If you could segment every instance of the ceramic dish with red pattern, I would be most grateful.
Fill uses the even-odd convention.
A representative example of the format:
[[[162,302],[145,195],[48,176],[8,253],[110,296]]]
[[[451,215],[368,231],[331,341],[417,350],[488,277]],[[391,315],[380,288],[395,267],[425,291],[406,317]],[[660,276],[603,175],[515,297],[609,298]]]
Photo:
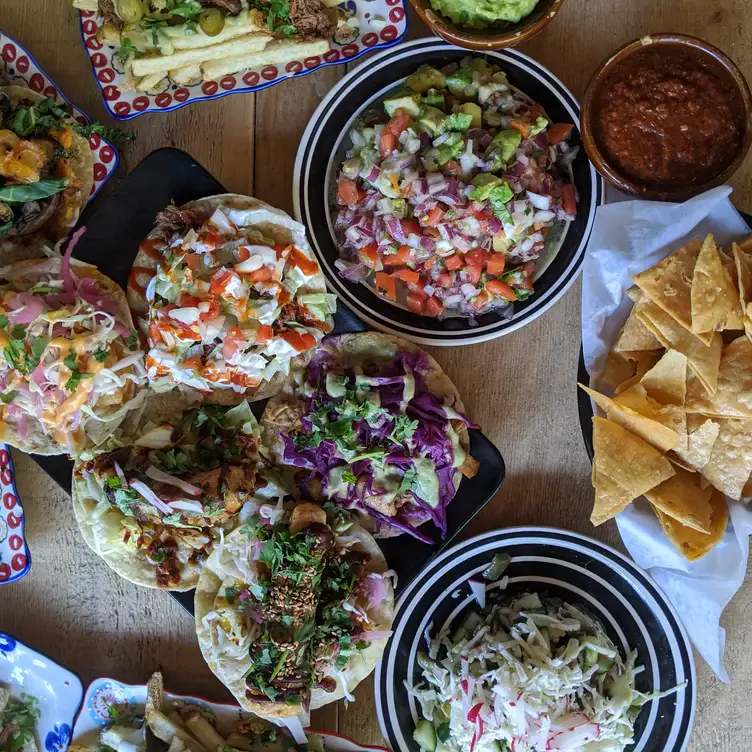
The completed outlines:
[[[18,580],[30,570],[31,558],[24,534],[24,518],[23,509],[15,486],[13,462],[7,445],[0,443],[0,585]],[[65,97],[51,78],[47,76],[30,53],[20,44],[0,30],[0,85],[8,84],[26,87],[37,93],[53,98],[56,104],[70,106],[73,117],[83,126],[89,122],[88,117]],[[94,132],[89,139],[94,165],[94,182],[88,201],[93,199],[116,170],[119,163],[119,155],[114,146]]]
[[[220,98],[234,93],[259,91],[292,77],[305,75],[323,66],[347,63],[372,50],[393,46],[406,35],[407,19],[403,0],[345,0],[331,9],[334,30],[321,52],[274,64],[266,64],[232,73],[211,75],[211,66],[191,64],[159,74],[146,75],[136,82],[129,66],[128,50],[132,47],[112,39],[114,28],[95,10],[79,10],[82,41],[91,63],[94,77],[109,112],[115,119],[128,120],[146,112],[171,111],[194,102]],[[244,50],[250,59],[275,59],[276,51],[267,55],[275,45],[283,46],[286,40],[271,40],[267,48]],[[76,7],[88,7],[93,0],[73,0]],[[190,30],[194,36],[201,36],[202,25],[197,29],[195,21]],[[242,14],[248,15],[248,5],[237,1]],[[139,51],[140,61],[161,59],[158,55],[144,58]],[[300,50],[310,49],[311,44],[300,44]],[[190,79],[191,68],[197,75]],[[149,35],[145,43],[153,44]],[[137,84],[146,90],[136,90]],[[327,0],[323,5],[330,6],[331,2]],[[243,37],[251,45],[253,40]],[[156,50],[165,49],[158,44]]]

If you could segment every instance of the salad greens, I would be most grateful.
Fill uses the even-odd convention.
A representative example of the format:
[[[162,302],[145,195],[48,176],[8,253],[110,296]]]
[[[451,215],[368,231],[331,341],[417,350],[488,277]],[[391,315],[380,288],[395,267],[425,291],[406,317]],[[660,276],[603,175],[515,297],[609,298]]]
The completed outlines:
[[[36,697],[24,693],[20,693],[20,699],[15,700],[10,697],[10,689],[0,687],[0,752],[36,752],[35,731],[40,714],[38,701]]]

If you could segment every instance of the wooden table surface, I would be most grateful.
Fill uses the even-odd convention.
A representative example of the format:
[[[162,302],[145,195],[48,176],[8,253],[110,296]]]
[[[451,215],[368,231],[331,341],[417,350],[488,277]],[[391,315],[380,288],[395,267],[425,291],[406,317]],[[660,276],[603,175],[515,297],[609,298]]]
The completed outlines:
[[[26,511],[26,528],[33,559],[31,573],[17,583],[0,588],[0,626],[79,674],[84,684],[101,675],[139,684],[160,666],[171,689],[226,701],[231,698],[202,661],[191,620],[167,594],[137,587],[117,577],[83,544],[73,517],[70,499],[25,456],[15,451],[17,484]],[[580,335],[579,314],[579,283],[547,313],[522,330],[482,346],[432,351],[461,391],[469,414],[498,446],[506,459],[507,475],[503,488],[470,527],[466,535],[512,525],[549,525],[582,532],[619,546],[613,522],[594,530],[588,520],[592,499],[589,464],[582,442],[576,410],[575,382]],[[345,72],[345,67],[330,67],[252,95],[238,95],[190,106],[173,113],[142,115],[124,126],[138,135],[135,143],[124,148],[122,174],[134,168],[146,154],[162,146],[176,146],[192,154],[231,191],[250,194],[291,212],[291,179],[298,140],[318,102]],[[568,0],[552,23],[522,49],[552,70],[579,97],[596,65],[618,46],[647,32],[675,31],[703,37],[729,54],[752,82],[752,17],[746,0]],[[752,643],[747,636],[752,613],[752,577],[723,614],[722,624],[727,631],[726,662],[733,684],[720,684],[698,655],[698,708],[691,750],[716,752],[749,749],[752,730],[749,689],[752,684]],[[0,28],[27,46],[68,97],[95,118],[109,123],[79,37],[77,17],[67,0],[0,0]],[[341,703],[314,713],[313,726],[353,736],[366,744],[382,744],[375,713],[372,682],[367,680],[355,691],[357,702],[346,709]],[[752,211],[752,160],[748,159],[732,181],[736,206]],[[411,36],[427,33],[418,19],[410,14]]]

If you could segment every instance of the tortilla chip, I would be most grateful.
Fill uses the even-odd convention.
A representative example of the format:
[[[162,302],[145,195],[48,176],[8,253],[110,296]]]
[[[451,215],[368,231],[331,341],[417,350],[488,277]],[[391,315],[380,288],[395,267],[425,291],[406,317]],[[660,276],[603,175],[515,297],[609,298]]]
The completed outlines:
[[[596,503],[608,501],[612,506],[593,509],[593,518],[600,519],[610,510],[621,504],[625,505],[655,487],[675,473],[674,469],[665,457],[648,443],[614,422],[595,416],[593,420],[593,443],[597,466],[595,473],[596,482],[601,481],[604,490],[600,497],[596,488]],[[613,488],[614,483],[620,490]],[[624,502],[625,497],[629,497],[628,501]]]
[[[667,350],[659,362],[643,376],[640,382],[650,397],[658,402],[664,404],[683,405],[686,398],[687,359],[682,353],[674,350]]]
[[[711,397],[696,380],[689,380],[687,390],[686,409],[691,412],[700,413],[716,417],[725,417],[745,419],[752,419],[752,342],[745,336],[740,336],[723,349],[718,372],[716,391]]]
[[[649,303],[637,314],[663,344],[666,349],[675,349],[686,356],[690,367],[700,380],[709,394],[714,394],[717,386],[718,372],[721,357],[722,343],[721,335],[717,332],[713,333],[710,346],[705,345],[686,329],[679,325],[659,307],[653,303]]]
[[[719,330],[735,310],[739,308],[739,294],[723,264],[719,255],[712,235],[707,235],[696,262],[691,288],[691,317],[692,331],[697,334]]]
[[[701,425],[693,430],[688,424],[687,450],[675,449],[674,451],[681,461],[693,469],[701,472],[710,458],[713,447],[720,431],[720,425],[712,420],[703,416],[697,416],[687,415],[688,423],[692,417],[702,417],[703,421]]]
[[[644,305],[640,299],[633,306],[628,318],[621,331],[613,348],[614,352],[641,351],[646,351],[662,349],[662,345],[656,337],[645,325],[638,317],[638,313]]]
[[[642,296],[642,292],[638,286],[634,285],[625,291],[627,296],[634,302],[632,303],[637,303]]]
[[[579,386],[587,393],[606,414],[608,419],[625,428],[635,435],[643,439],[660,451],[666,453],[681,443],[681,436],[671,428],[659,422],[617,402],[581,384]]]
[[[749,253],[744,251],[737,243],[732,244],[732,251],[740,301],[740,315],[737,323],[739,328],[743,328],[748,337],[752,338],[752,318],[750,318],[747,308],[752,299],[752,257]]]
[[[702,475],[727,496],[737,500],[741,498],[743,490],[752,472],[752,422],[724,419],[718,421],[720,430],[708,461],[702,470]]]
[[[694,561],[704,556],[721,541],[725,533],[728,522],[728,505],[724,495],[717,491],[713,491],[710,498],[711,515],[710,534],[704,534],[684,525],[665,514],[661,510],[654,507],[656,514],[668,537],[682,555],[690,561]]]
[[[703,245],[698,237],[687,245],[676,251],[651,268],[633,277],[633,281],[650,299],[676,322],[689,332],[692,332],[692,313],[691,290],[695,267]],[[709,345],[712,338],[712,333],[695,333],[694,336],[700,339],[704,344]]]
[[[635,373],[635,364],[628,359],[621,353],[611,351],[607,357],[605,370],[602,377],[604,382],[613,386],[616,386],[632,378]]]
[[[626,352],[622,354],[635,364],[636,370],[632,377],[616,386],[615,393],[619,394],[634,385],[640,382],[641,378],[663,357],[664,349],[656,350],[638,352]]]
[[[592,482],[595,489],[595,498],[590,520],[594,526],[600,525],[613,518],[633,501],[631,492],[621,487],[610,477],[599,472],[594,464],[594,470],[592,476]]]
[[[685,526],[706,534],[710,533],[711,513],[710,500],[711,488],[701,489],[699,484],[701,477],[698,473],[689,472],[685,470],[677,469],[675,475],[647,493],[646,497],[653,507]]]

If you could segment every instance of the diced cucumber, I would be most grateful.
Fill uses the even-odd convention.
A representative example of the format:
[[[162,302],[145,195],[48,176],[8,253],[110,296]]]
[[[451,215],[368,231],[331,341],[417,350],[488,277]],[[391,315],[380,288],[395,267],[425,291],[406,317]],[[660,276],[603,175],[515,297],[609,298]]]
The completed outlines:
[[[431,722],[422,718],[417,724],[413,734],[413,738],[420,747],[427,752],[436,752],[437,740],[435,728]]]

